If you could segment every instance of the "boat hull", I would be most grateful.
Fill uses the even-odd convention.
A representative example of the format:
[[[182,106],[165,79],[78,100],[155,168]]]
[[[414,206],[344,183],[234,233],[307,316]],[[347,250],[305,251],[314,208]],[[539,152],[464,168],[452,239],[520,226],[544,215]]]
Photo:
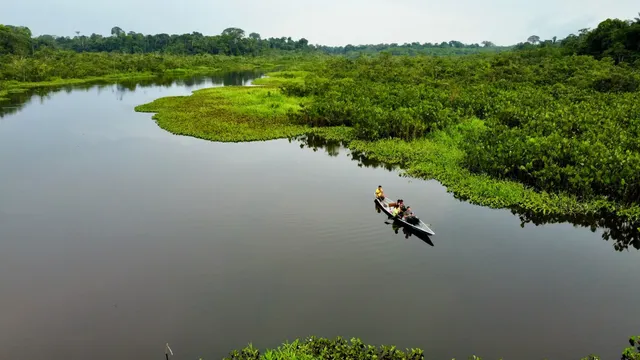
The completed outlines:
[[[402,225],[412,229],[412,230],[423,233],[429,235],[435,235],[435,232],[432,230],[421,221],[422,226],[414,225],[402,219],[394,218],[386,200],[382,201],[375,197],[375,202],[381,209],[386,214],[390,217],[402,224]]]

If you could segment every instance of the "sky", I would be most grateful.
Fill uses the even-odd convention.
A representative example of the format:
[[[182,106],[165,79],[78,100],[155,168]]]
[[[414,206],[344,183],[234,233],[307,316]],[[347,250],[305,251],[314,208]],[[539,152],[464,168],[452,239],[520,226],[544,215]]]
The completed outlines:
[[[88,35],[94,33],[109,35],[112,27],[118,26],[127,32],[132,31],[147,34],[166,33],[170,34],[198,32],[214,36],[229,27],[240,27],[248,33],[257,32],[263,37],[279,37],[306,38],[310,43],[334,46],[387,43],[460,41],[464,43],[480,43],[486,39],[498,45],[510,45],[525,41],[531,35],[538,35],[544,40],[555,36],[562,38],[583,28],[595,28],[599,22],[608,18],[633,19],[640,11],[640,2],[636,0],[483,0],[306,0],[125,0],[29,0],[7,1],[0,8],[0,24],[27,26],[35,36],[45,34],[64,36],[75,36],[75,31]]]

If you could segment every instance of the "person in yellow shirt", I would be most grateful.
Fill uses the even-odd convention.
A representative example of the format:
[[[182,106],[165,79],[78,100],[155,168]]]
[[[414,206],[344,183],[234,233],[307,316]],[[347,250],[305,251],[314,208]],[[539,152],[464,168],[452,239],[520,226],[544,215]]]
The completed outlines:
[[[392,211],[392,215],[394,218],[398,218],[400,214],[400,207],[395,207]]]
[[[385,199],[384,192],[381,185],[379,185],[375,192],[375,197],[382,201],[383,200]]]

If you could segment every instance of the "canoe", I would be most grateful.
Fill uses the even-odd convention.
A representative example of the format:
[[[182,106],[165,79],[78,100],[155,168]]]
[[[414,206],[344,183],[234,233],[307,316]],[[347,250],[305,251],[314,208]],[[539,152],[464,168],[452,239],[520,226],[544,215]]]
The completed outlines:
[[[435,235],[435,232],[426,224],[420,219],[418,224],[414,225],[402,219],[394,218],[394,220],[399,222],[404,226],[408,227],[418,232],[424,233],[430,235]],[[390,202],[388,197],[382,201],[377,198],[374,200],[380,207],[389,217],[393,218],[392,211],[389,205]]]

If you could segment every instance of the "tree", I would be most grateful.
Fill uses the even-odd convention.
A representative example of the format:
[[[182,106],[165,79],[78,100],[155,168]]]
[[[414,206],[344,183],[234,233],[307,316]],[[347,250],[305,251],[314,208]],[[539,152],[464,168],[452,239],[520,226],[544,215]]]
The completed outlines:
[[[308,46],[308,40],[304,38],[300,38],[297,43],[297,47],[304,49],[305,48]]]
[[[531,35],[527,40],[529,43],[536,44],[540,42],[540,37],[536,35]]]
[[[244,37],[245,33],[245,31],[239,28],[238,28],[231,27],[224,30],[223,29],[222,35],[225,36],[229,36],[236,39],[240,39]]]
[[[118,37],[125,34],[124,30],[117,26],[116,26],[111,29],[111,35]]]
[[[0,55],[6,53],[8,54],[25,55],[29,54],[32,50],[31,45],[32,42],[30,29],[25,27],[17,27],[8,25],[6,26],[0,24]]]
[[[249,34],[249,37],[255,40],[261,40],[261,38],[260,34],[256,33],[257,32],[253,32]]]
[[[488,48],[489,47],[493,47],[496,45],[490,41],[482,41],[482,44],[483,46]]]

